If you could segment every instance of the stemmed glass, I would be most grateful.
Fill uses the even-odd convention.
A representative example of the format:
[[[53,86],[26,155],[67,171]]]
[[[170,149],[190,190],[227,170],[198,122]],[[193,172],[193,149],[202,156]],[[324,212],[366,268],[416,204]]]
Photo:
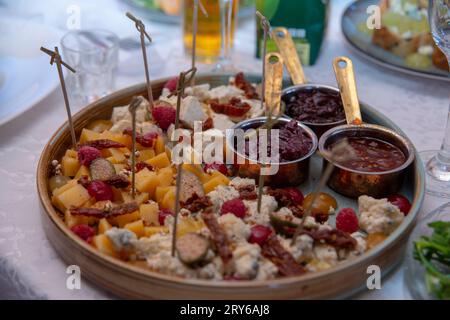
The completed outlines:
[[[444,134],[445,134],[442,145],[440,150],[426,151],[420,153],[422,159],[426,168],[427,181],[426,183],[427,193],[438,196],[450,198],[450,104],[449,106],[446,128]],[[429,9],[428,7],[429,20],[432,36],[436,44],[446,56],[450,67],[450,0],[429,0]]]
[[[219,0],[220,14],[220,20],[221,42],[220,55],[217,63],[213,69],[213,72],[235,72],[236,70],[232,64],[231,57],[232,42],[234,37],[233,33],[235,29],[234,23],[235,24],[237,12],[238,0]]]

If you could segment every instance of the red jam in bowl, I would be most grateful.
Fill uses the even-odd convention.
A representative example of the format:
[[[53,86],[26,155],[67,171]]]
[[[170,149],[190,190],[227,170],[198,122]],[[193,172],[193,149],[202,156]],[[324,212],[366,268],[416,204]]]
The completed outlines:
[[[404,153],[397,147],[387,142],[375,138],[365,137],[348,137],[347,140],[351,147],[355,150],[356,158],[338,163],[338,164],[350,169],[366,172],[381,172],[391,170],[400,167],[406,160]],[[327,149],[332,149],[334,144],[331,144]]]
[[[286,95],[282,98],[286,105],[286,115],[301,122],[317,124],[330,123],[341,121],[345,119],[345,115],[340,94],[331,90],[314,88],[312,89],[302,89]]]

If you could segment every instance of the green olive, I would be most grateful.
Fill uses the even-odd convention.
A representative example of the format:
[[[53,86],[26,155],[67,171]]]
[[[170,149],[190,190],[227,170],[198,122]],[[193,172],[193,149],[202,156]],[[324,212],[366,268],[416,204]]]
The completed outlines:
[[[63,186],[68,183],[71,179],[69,177],[60,175],[55,175],[50,178],[48,183],[49,185],[49,187],[52,192],[57,189]]]

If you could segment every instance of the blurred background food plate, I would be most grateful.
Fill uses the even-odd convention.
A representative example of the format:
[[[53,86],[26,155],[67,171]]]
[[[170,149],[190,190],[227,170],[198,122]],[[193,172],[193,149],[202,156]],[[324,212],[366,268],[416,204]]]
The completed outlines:
[[[407,54],[402,52],[403,57],[381,47],[373,43],[374,30],[370,30],[367,26],[367,20],[369,16],[367,12],[368,7],[372,5],[379,5],[381,0],[360,0],[349,5],[342,16],[341,25],[342,31],[350,46],[363,56],[375,63],[397,71],[423,77],[447,81],[450,81],[449,72],[439,68],[434,65],[431,55],[427,55],[416,52]],[[389,11],[387,14],[382,14],[381,25],[402,30],[406,32],[417,32],[421,29],[425,35],[429,29],[428,23],[425,18],[413,22],[406,17]],[[386,34],[386,42],[390,40]],[[412,3],[416,0],[408,0]]]

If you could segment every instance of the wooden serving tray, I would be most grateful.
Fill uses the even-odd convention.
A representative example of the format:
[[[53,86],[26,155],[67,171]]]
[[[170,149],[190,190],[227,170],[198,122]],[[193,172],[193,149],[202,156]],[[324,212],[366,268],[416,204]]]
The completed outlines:
[[[42,152],[37,169],[37,186],[42,207],[42,222],[48,238],[57,252],[68,265],[74,264],[80,266],[83,277],[123,298],[164,299],[247,299],[340,298],[352,294],[365,287],[368,276],[367,269],[369,265],[377,265],[381,268],[382,276],[386,275],[403,257],[408,239],[424,197],[424,171],[418,155],[408,171],[401,193],[411,200],[412,208],[403,222],[384,242],[356,259],[344,262],[328,270],[301,276],[260,281],[219,281],[178,278],[154,272],[145,267],[145,263],[140,262],[132,264],[104,255],[78,237],[66,227],[60,215],[51,203],[47,181],[52,159],[60,159],[71,142],[67,121],[52,136]],[[113,107],[128,104],[134,95],[146,95],[146,84],[140,84],[113,93],[89,105],[74,115],[74,123],[77,134],[93,119],[109,119]],[[362,103],[361,108],[365,122],[383,125],[404,134],[394,123],[374,109]],[[309,181],[299,187],[305,193],[309,192],[320,176],[322,161],[316,154],[311,161],[311,171]],[[210,83],[212,87],[227,83],[230,75],[204,74],[196,77],[196,83]],[[340,208],[349,206],[357,208],[356,201],[339,195],[328,189],[324,191],[336,197]],[[158,97],[167,78],[152,82],[153,96]],[[260,82],[260,76],[248,75],[248,79],[253,82]],[[330,223],[334,224],[334,216],[330,216]]]

